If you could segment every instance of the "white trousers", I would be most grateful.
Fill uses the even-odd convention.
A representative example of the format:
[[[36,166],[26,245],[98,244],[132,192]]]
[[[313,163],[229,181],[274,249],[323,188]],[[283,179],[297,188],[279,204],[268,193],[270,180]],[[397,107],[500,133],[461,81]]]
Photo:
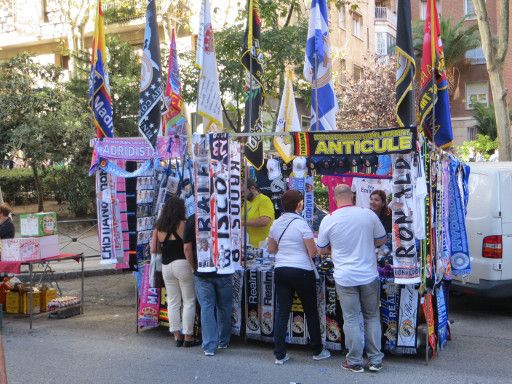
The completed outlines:
[[[169,326],[169,332],[183,331],[181,332],[186,335],[193,335],[193,331],[195,316],[195,293],[193,275],[193,270],[190,264],[187,260],[181,259],[172,262],[166,265],[162,265],[162,272],[167,294]]]

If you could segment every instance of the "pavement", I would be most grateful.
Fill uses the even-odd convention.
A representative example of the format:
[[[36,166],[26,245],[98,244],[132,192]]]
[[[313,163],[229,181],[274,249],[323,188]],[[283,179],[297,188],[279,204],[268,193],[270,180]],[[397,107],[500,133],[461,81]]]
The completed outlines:
[[[234,336],[230,346],[211,357],[204,356],[200,347],[176,349],[167,329],[159,328],[137,333],[135,295],[135,283],[131,273],[120,271],[112,272],[114,267],[101,265],[98,258],[91,257],[86,260],[85,299],[85,314],[57,321],[44,315],[35,318],[33,330],[29,330],[27,317],[5,315],[3,322],[3,336],[9,384],[42,383],[177,383],[215,383],[232,384],[247,383],[322,384],[357,383],[487,384],[512,383],[512,300],[493,300],[462,296],[452,296],[450,302],[450,317],[454,322],[452,329],[452,341],[426,366],[424,356],[399,357],[386,355],[383,370],[378,373],[350,373],[339,368],[344,355],[335,351],[330,359],[316,362],[312,360],[310,351],[305,346],[290,346],[289,352],[291,359],[282,366],[275,366],[272,354],[272,344],[245,340]],[[64,295],[79,295],[81,281],[75,277],[79,263],[71,262],[52,263],[60,278],[59,284]],[[76,251],[85,251],[97,244],[97,237],[93,234],[81,237],[86,245],[75,242],[65,247],[80,247]]]
[[[167,329],[161,328],[136,333],[135,312],[135,289],[133,277],[128,273],[86,278],[85,311],[83,315],[61,320],[53,320],[43,316],[35,319],[33,331],[29,331],[27,318],[4,317],[4,340],[9,384],[42,383],[221,383],[226,384],[253,383],[262,384],[266,383],[337,384],[344,383],[449,384],[491,384],[512,383],[512,327],[512,302],[493,302],[466,297],[452,297],[451,317],[455,322],[453,329],[453,341],[427,366],[423,357],[398,357],[386,355],[383,370],[378,373],[351,373],[341,369],[342,354],[335,351],[330,359],[316,362],[312,360],[311,352],[304,346],[290,346],[289,352],[291,359],[282,366],[275,366],[272,354],[272,344],[245,340],[233,336],[230,347],[211,357],[204,356],[200,347],[188,348],[175,348]],[[77,294],[79,290],[79,278],[60,281],[64,294]]]

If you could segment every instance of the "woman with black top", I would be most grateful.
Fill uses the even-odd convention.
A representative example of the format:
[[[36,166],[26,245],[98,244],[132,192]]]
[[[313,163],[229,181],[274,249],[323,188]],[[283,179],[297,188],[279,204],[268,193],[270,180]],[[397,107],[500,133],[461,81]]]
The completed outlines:
[[[162,272],[167,294],[169,326],[170,332],[174,334],[177,347],[190,347],[195,345],[193,333],[195,314],[195,294],[193,276],[193,260],[187,260],[184,251],[183,239],[186,221],[185,212],[185,203],[178,197],[173,195],[169,199],[163,209],[155,225],[151,243],[152,252],[158,251],[157,242],[159,243],[162,259]]]
[[[370,196],[370,208],[376,213],[385,229],[386,233],[388,234],[392,232],[392,217],[391,210],[388,208],[387,203],[386,193],[382,190],[374,190]]]
[[[12,210],[10,206],[6,203],[2,203],[0,206],[0,239],[7,239],[14,238],[15,234],[15,229],[14,224],[10,216]]]

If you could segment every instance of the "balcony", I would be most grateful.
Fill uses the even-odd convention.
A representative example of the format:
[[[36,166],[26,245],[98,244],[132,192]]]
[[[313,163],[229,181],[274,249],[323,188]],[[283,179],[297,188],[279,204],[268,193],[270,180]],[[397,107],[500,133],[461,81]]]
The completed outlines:
[[[396,28],[397,22],[397,15],[389,8],[380,6],[376,6],[375,9],[375,21],[378,22],[386,22],[392,25],[392,26]]]

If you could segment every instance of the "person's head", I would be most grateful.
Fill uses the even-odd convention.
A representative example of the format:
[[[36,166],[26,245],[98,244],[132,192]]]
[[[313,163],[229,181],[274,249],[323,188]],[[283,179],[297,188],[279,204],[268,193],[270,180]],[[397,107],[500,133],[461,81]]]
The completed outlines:
[[[381,214],[386,212],[387,208],[386,203],[386,193],[382,190],[374,190],[370,195],[370,207],[377,215],[381,215]]]
[[[12,212],[12,208],[6,203],[1,203],[0,206],[0,218],[4,217],[8,217]]]
[[[176,231],[180,222],[186,219],[185,210],[185,206],[184,201],[175,195],[171,195],[165,205],[155,225],[156,229],[162,232],[171,233]]]
[[[248,178],[247,182],[246,197],[248,201],[252,201],[254,198],[258,196],[259,192],[259,190],[257,184],[255,180],[251,178]]]
[[[346,184],[339,184],[335,187],[334,191],[334,195],[336,202],[337,206],[350,205],[354,204],[353,203],[353,192],[351,191],[351,187]]]
[[[291,189],[283,193],[281,200],[282,200],[282,205],[284,212],[300,213],[302,210],[304,205],[302,193],[299,191]]]

